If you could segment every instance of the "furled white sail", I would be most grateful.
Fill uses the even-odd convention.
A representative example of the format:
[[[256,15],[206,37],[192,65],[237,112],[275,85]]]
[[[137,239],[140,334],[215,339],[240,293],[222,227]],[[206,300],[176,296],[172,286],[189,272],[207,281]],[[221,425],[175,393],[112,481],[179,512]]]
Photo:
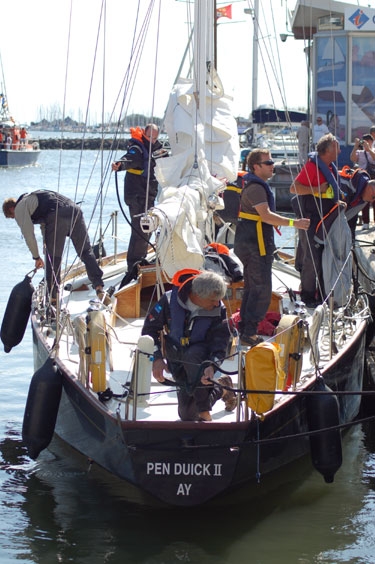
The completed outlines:
[[[214,209],[220,207],[222,202],[218,195],[224,188],[227,182],[237,179],[239,158],[239,143],[236,123],[231,110],[232,99],[225,94],[222,84],[213,65],[213,28],[214,16],[211,4],[206,2],[199,2],[195,16],[194,39],[194,60],[199,63],[193,73],[193,79],[180,78],[171,92],[165,119],[165,125],[172,151],[172,157],[158,160],[155,172],[162,189],[158,204],[151,214],[157,217],[157,223],[160,233],[157,243],[161,265],[168,276],[172,276],[178,270],[187,266],[199,269],[203,263],[203,248],[210,236],[210,223]]]

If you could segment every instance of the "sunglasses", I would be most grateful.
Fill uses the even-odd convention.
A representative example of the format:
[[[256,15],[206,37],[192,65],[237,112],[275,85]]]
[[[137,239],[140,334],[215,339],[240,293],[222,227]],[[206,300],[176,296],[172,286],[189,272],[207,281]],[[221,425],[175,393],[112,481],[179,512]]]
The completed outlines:
[[[265,160],[267,161],[262,161],[258,163],[256,163],[260,166],[264,164],[265,165],[270,166],[275,164],[276,163],[272,160]]]

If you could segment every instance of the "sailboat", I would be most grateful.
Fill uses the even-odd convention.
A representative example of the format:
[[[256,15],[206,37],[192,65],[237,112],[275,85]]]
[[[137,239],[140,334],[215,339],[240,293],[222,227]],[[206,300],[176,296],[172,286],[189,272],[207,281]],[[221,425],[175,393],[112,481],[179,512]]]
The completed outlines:
[[[341,432],[358,414],[361,400],[365,338],[369,315],[366,297],[358,292],[350,293],[342,307],[334,307],[333,301],[311,311],[298,301],[299,277],[293,266],[293,258],[279,251],[274,264],[273,293],[269,311],[277,322],[267,340],[279,354],[265,368],[251,368],[248,349],[240,346],[236,330],[232,328],[232,346],[217,373],[231,374],[237,401],[236,410],[227,412],[221,400],[214,405],[211,422],[178,420],[176,385],[169,377],[164,385],[151,377],[154,343],[141,334],[145,316],[158,297],[169,288],[174,274],[184,268],[205,269],[204,249],[208,241],[215,241],[215,212],[223,206],[222,194],[227,184],[237,178],[239,145],[231,105],[214,65],[213,34],[215,15],[213,3],[196,0],[194,11],[194,60],[198,67],[191,76],[178,80],[172,90],[165,123],[171,146],[171,156],[158,162],[157,175],[161,188],[158,204],[145,212],[144,228],[154,232],[147,265],[140,267],[137,277],[120,288],[126,268],[126,253],[99,254],[107,288],[114,289],[110,304],[105,305],[90,287],[82,263],[76,263],[63,274],[55,312],[49,301],[43,280],[35,289],[32,299],[32,323],[35,373],[31,381],[23,427],[23,438],[30,456],[35,459],[50,444],[54,434],[88,459],[135,488],[139,502],[188,507],[215,501],[225,503],[246,486],[254,486],[258,496],[265,480],[272,480],[303,457],[311,456],[314,467],[322,473],[326,482],[331,482],[342,461]],[[228,280],[228,290],[224,301],[230,317],[239,309],[244,281]],[[224,223],[219,231],[221,235],[233,227]]]
[[[38,142],[30,142],[27,138],[23,136],[23,131],[27,131],[16,122],[10,113],[6,91],[2,61],[0,55],[0,60],[2,75],[2,79],[0,95],[0,167],[19,167],[28,166],[36,164],[40,154],[40,150]]]

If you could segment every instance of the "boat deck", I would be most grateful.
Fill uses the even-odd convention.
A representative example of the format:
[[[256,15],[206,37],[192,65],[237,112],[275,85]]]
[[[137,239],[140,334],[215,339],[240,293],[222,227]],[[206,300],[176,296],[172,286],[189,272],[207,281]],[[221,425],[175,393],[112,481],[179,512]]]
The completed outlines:
[[[113,395],[103,403],[112,414],[120,414],[121,419],[133,420],[133,399],[128,399],[128,393],[132,386],[132,375],[137,355],[137,346],[143,325],[144,317],[130,318],[125,319],[117,314],[116,298],[112,298],[112,304],[107,308],[99,303],[93,288],[85,291],[65,292],[62,301],[62,310],[70,311],[59,330],[59,359],[77,379],[81,379],[81,383],[96,399],[98,396],[87,383],[87,366],[85,365],[84,342],[77,339],[75,318],[80,318],[85,327],[88,310],[93,309],[105,311],[108,348],[107,356],[106,385]],[[274,286],[282,297],[282,309],[300,317],[309,328],[310,338],[319,343],[319,365],[329,366],[333,356],[332,339],[339,355],[341,349],[345,348],[356,333],[356,320],[339,311],[335,314],[335,322],[331,325],[327,323],[327,308],[319,307],[315,312],[300,306],[299,302],[291,302],[288,290],[298,293],[298,279],[294,274],[294,269],[286,263],[276,264],[273,280]],[[136,419],[140,421],[179,421],[177,410],[177,397],[175,387],[158,383],[151,376],[152,355],[140,355],[138,361],[141,365],[142,378],[138,384]],[[217,401],[213,409],[212,414],[213,421],[227,423],[247,420],[249,414],[244,401],[234,412],[226,412],[223,401]],[[302,353],[303,357],[300,377],[295,389],[302,389],[316,374],[310,347],[305,335]],[[231,373],[234,388],[243,389],[238,379],[239,363],[243,362],[241,351],[246,352],[246,348],[242,347],[234,340],[231,351],[233,355],[224,362],[223,369]],[[42,331],[51,349],[57,333],[47,323]],[[118,283],[123,274],[117,266],[112,269],[112,277],[105,282],[107,287]],[[288,400],[288,395],[275,394],[275,406]],[[82,286],[86,279],[79,278],[72,286],[76,288]],[[278,338],[264,336],[265,340],[273,341]],[[172,379],[167,373],[166,378]],[[77,370],[81,364],[81,371]]]

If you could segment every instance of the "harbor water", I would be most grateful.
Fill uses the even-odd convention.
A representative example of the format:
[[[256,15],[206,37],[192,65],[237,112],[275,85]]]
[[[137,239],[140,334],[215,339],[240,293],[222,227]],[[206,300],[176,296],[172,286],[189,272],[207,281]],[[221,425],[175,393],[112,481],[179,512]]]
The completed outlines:
[[[165,509],[145,507],[133,503],[126,486],[55,439],[35,462],[29,459],[22,444],[21,434],[24,409],[33,368],[31,329],[29,325],[22,342],[9,353],[0,350],[0,523],[0,560],[2,564],[58,563],[91,564],[175,564],[182,563],[205,564],[356,564],[374,562],[375,548],[375,423],[360,424],[352,427],[343,439],[343,465],[337,473],[333,484],[326,484],[307,459],[288,471],[283,487],[268,488],[267,492],[247,501],[244,495],[235,506],[188,509]],[[42,188],[58,190],[71,197],[79,196],[88,224],[95,195],[93,188],[86,189],[96,155],[90,151],[84,152],[78,185],[76,175],[80,151],[42,151],[37,167],[0,171],[1,199]],[[34,264],[16,223],[0,215],[2,273],[0,279],[0,311],[1,321],[11,289],[32,271]],[[110,197],[103,216],[104,228],[112,211],[119,210],[114,179],[112,175],[105,188]],[[125,249],[129,234],[127,223],[119,213],[119,250]],[[287,244],[292,230],[286,228],[283,237]],[[36,285],[43,275],[38,271],[32,281]],[[90,226],[90,235],[95,243],[96,234]],[[119,177],[121,195],[123,178]]]

